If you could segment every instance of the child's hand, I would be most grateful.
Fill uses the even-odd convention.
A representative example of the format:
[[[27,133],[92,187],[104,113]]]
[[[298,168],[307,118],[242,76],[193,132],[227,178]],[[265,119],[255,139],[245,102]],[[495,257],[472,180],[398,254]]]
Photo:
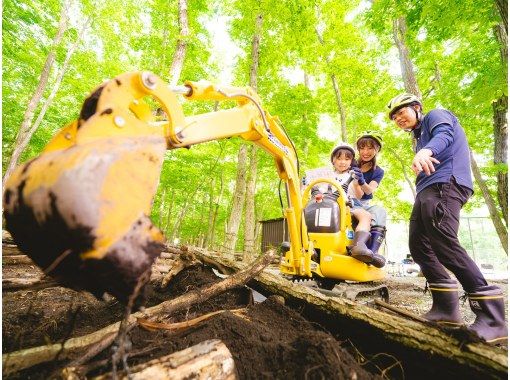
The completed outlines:
[[[357,180],[359,185],[361,186],[365,184],[366,182],[364,178],[364,176],[360,168],[356,167],[354,167],[350,170],[352,170],[354,178]]]

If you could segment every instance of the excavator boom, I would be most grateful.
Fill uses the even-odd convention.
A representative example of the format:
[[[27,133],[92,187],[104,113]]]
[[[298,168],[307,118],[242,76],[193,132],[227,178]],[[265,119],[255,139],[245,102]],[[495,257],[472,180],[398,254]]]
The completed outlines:
[[[79,118],[62,129],[47,145],[41,155],[18,167],[5,184],[4,205],[6,226],[21,249],[49,274],[68,286],[86,289],[97,295],[107,292],[126,302],[140,281],[145,281],[154,260],[164,248],[164,236],[152,223],[148,217],[158,182],[165,151],[213,140],[235,136],[257,144],[274,158],[278,174],[287,187],[288,206],[285,210],[291,243],[290,251],[292,267],[297,268],[295,274],[311,276],[309,266],[299,265],[308,247],[307,233],[302,228],[302,208],[297,160],[293,145],[278,120],[262,108],[259,97],[251,88],[217,87],[208,82],[187,82],[180,89],[186,100],[234,100],[238,105],[230,109],[190,116],[185,116],[176,94],[158,77],[148,72],[134,72],[121,75],[101,85],[85,100]],[[145,98],[150,98],[158,104],[168,117],[166,121],[156,121]]]

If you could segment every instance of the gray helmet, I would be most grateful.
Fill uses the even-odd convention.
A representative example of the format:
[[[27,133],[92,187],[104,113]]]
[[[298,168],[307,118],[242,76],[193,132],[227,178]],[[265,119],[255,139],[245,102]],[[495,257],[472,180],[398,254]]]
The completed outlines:
[[[347,150],[351,152],[353,156],[354,159],[355,155],[355,151],[353,147],[349,144],[342,142],[333,148],[333,149],[331,153],[330,158],[331,163],[333,163],[334,156],[335,156],[338,151],[338,150],[343,149]]]

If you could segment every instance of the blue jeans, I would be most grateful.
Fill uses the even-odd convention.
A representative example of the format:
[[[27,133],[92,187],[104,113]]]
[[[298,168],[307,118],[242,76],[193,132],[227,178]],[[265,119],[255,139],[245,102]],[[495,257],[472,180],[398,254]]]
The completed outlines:
[[[371,224],[373,226],[377,226],[386,227],[386,221],[387,215],[386,210],[382,207],[378,205],[369,205],[368,201],[361,200],[353,198],[352,200],[353,204],[353,209],[361,208],[367,211],[372,215],[372,219]]]

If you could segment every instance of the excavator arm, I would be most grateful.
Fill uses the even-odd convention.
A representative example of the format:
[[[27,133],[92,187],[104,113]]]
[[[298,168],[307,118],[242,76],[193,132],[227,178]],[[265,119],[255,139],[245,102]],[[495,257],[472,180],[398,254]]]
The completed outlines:
[[[47,145],[41,155],[17,168],[5,184],[4,205],[6,226],[21,249],[49,274],[68,286],[86,289],[97,295],[107,292],[125,302],[141,281],[146,281],[153,261],[164,248],[164,236],[148,218],[158,182],[165,151],[213,140],[238,136],[259,146],[274,158],[278,174],[286,185],[288,205],[284,212],[288,225],[291,244],[290,261],[297,275],[311,276],[308,253],[309,244],[302,216],[302,205],[297,160],[293,144],[278,120],[262,108],[259,97],[251,88],[217,87],[208,82],[186,82],[184,86],[172,90],[158,77],[148,72],[134,72],[121,75],[101,85],[84,102],[79,119],[64,127]],[[230,109],[190,116],[185,116],[176,93],[181,93],[186,100],[234,100],[238,105]],[[157,102],[167,116],[167,121],[156,121],[148,104]]]

